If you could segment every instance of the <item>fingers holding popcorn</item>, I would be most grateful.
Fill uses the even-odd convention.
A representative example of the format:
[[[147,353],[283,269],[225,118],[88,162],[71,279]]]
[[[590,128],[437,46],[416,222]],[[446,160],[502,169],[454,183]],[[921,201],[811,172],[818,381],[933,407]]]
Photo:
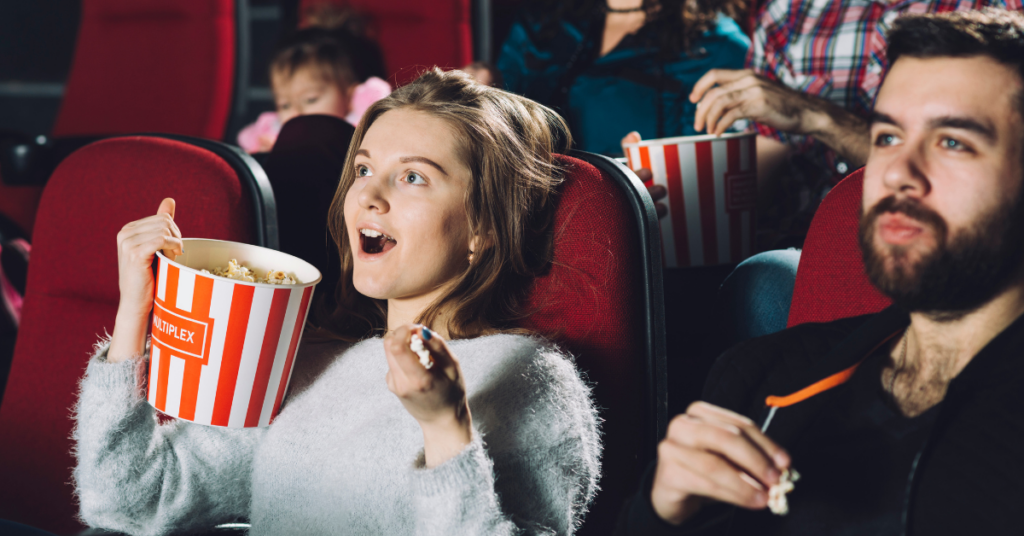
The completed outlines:
[[[450,419],[461,420],[468,415],[464,383],[458,363],[441,337],[423,326],[413,324],[398,328],[385,337],[384,342],[389,368],[386,380],[389,388],[402,402],[411,415],[422,424]],[[418,355],[414,347],[423,355]]]
[[[747,417],[704,402],[691,404],[686,413],[671,420],[666,438],[659,444],[657,468],[651,494],[652,505],[661,518],[673,524],[681,523],[693,515],[709,499],[720,501],[751,509],[770,507],[774,513],[785,513],[785,493],[792,490],[792,484],[788,484],[790,461],[788,453],[769,438]]]

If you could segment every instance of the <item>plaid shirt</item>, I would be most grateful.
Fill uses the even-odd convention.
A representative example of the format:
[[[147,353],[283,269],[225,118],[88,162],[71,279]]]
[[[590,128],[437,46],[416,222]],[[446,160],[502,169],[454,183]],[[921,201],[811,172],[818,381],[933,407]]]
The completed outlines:
[[[988,6],[1021,11],[1023,0],[895,0],[890,2],[866,0],[766,0],[756,20],[756,26],[747,60],[748,67],[791,88],[826,99],[866,118],[872,109],[876,94],[888,65],[885,55],[886,35],[894,20],[903,13],[936,13],[977,9]],[[788,174],[780,209],[784,213],[805,213],[789,232],[804,230],[819,201],[836,182],[852,170],[823,144],[807,137],[783,133],[758,123],[758,133],[783,141],[797,149],[791,161],[792,172]]]

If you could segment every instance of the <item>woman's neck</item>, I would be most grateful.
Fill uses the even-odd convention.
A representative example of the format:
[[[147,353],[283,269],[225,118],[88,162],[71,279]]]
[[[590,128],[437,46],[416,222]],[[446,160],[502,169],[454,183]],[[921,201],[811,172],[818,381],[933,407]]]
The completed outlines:
[[[414,298],[389,299],[387,307],[387,330],[390,332],[404,325],[415,323],[429,305],[435,301],[441,294],[441,289]],[[436,332],[446,339],[450,337],[444,319],[439,316],[432,324],[426,327]]]
[[[643,0],[606,0],[606,6],[611,9],[618,10],[626,10],[640,8],[643,4]]]
[[[630,12],[608,12],[606,16],[600,54],[603,57],[612,51],[626,35],[634,33],[641,29],[646,22],[646,13],[642,10]],[[606,4],[609,9],[620,10],[627,10],[643,6],[643,0],[607,0]]]

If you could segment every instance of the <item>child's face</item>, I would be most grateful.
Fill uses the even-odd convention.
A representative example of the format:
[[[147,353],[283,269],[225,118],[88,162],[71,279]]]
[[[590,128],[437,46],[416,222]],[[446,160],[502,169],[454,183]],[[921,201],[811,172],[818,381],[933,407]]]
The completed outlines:
[[[351,93],[350,88],[326,79],[313,67],[299,67],[289,79],[284,73],[272,73],[272,86],[275,97],[279,119],[282,125],[292,118],[300,115],[323,114],[343,118],[349,113]]]

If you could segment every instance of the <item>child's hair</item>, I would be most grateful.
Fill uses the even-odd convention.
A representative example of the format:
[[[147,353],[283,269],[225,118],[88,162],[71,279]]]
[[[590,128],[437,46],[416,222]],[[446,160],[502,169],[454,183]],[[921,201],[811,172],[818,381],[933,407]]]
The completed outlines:
[[[444,72],[436,68],[423,73],[418,79],[374,104],[365,114],[352,139],[346,163],[329,213],[328,226],[340,254],[342,275],[336,291],[337,310],[320,326],[345,339],[358,339],[386,329],[386,302],[359,295],[352,281],[353,255],[346,230],[343,208],[346,196],[355,179],[354,158],[368,129],[386,112],[398,109],[415,110],[446,121],[456,133],[456,152],[471,171],[471,180],[464,197],[472,235],[482,237],[482,242],[448,291],[425,309],[417,322],[429,325],[445,317],[450,338],[476,337],[494,330],[511,331],[512,323],[523,316],[522,299],[532,280],[550,266],[553,235],[554,196],[563,176],[554,155],[568,150],[572,139],[565,121],[551,109],[525,98],[474,82],[472,77],[461,71]]]
[[[368,33],[364,21],[348,12],[333,13],[329,16],[309,17],[313,25],[292,32],[279,42],[270,65],[270,75],[279,74],[289,79],[299,69],[309,67],[315,68],[324,79],[347,85],[359,84],[371,77],[388,79],[380,47]]]

